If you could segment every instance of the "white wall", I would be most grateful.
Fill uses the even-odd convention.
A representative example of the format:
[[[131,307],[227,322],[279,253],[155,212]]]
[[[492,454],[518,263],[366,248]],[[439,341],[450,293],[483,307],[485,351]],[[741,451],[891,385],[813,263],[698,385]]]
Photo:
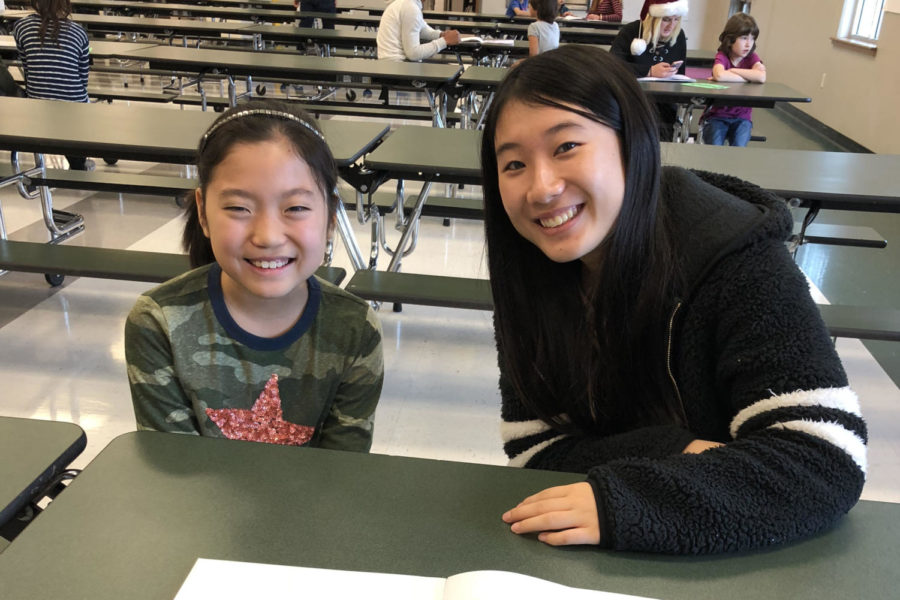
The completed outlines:
[[[900,1],[890,0],[891,12],[885,13],[876,56],[832,44],[831,39],[836,33],[843,6],[843,0],[754,0],[751,13],[758,21],[761,31],[757,49],[767,66],[769,80],[783,82],[812,97],[812,104],[797,106],[834,129],[878,153],[900,154],[900,56]]]

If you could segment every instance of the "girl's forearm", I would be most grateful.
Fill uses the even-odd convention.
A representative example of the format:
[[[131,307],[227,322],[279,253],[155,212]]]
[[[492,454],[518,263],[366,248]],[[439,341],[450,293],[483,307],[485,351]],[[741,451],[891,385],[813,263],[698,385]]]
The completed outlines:
[[[716,81],[729,82],[746,82],[747,80],[738,72],[743,70],[736,69],[719,69],[713,68],[712,78]]]
[[[765,71],[754,69],[742,69],[734,68],[727,71],[739,76],[745,81],[752,82],[761,83],[765,81]]]

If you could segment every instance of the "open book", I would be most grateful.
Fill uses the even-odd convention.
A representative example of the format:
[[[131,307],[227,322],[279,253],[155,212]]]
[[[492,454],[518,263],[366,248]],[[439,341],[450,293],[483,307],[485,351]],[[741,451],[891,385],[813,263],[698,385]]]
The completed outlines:
[[[478,43],[483,45],[514,46],[514,40],[510,39],[486,39],[476,36],[465,36],[460,38],[460,44],[469,43]]]
[[[443,578],[360,572],[215,560],[199,558],[196,562],[174,600],[192,600],[213,598],[217,600],[257,598],[352,598],[386,600],[495,600],[499,598],[514,598],[518,600],[642,600],[634,596],[568,587],[538,578],[502,571],[474,571]]]
[[[636,79],[639,81],[664,81],[687,82],[695,82],[695,79],[684,75],[678,74],[671,75],[673,76],[663,78],[655,77],[643,77]]]

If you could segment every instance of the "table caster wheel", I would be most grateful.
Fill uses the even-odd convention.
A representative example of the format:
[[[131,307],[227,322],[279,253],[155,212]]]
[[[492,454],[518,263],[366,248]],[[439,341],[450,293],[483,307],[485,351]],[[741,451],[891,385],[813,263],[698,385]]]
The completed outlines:
[[[64,282],[65,276],[61,274],[51,274],[49,273],[44,275],[45,279],[50,286],[54,287],[58,287]]]

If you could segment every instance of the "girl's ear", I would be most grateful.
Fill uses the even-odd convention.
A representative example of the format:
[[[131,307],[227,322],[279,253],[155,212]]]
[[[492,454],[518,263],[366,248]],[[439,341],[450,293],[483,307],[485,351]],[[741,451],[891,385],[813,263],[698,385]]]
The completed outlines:
[[[198,218],[198,221],[205,237],[208,238],[210,237],[207,219],[205,212],[205,205],[201,189],[197,188],[195,191],[195,201]]]

